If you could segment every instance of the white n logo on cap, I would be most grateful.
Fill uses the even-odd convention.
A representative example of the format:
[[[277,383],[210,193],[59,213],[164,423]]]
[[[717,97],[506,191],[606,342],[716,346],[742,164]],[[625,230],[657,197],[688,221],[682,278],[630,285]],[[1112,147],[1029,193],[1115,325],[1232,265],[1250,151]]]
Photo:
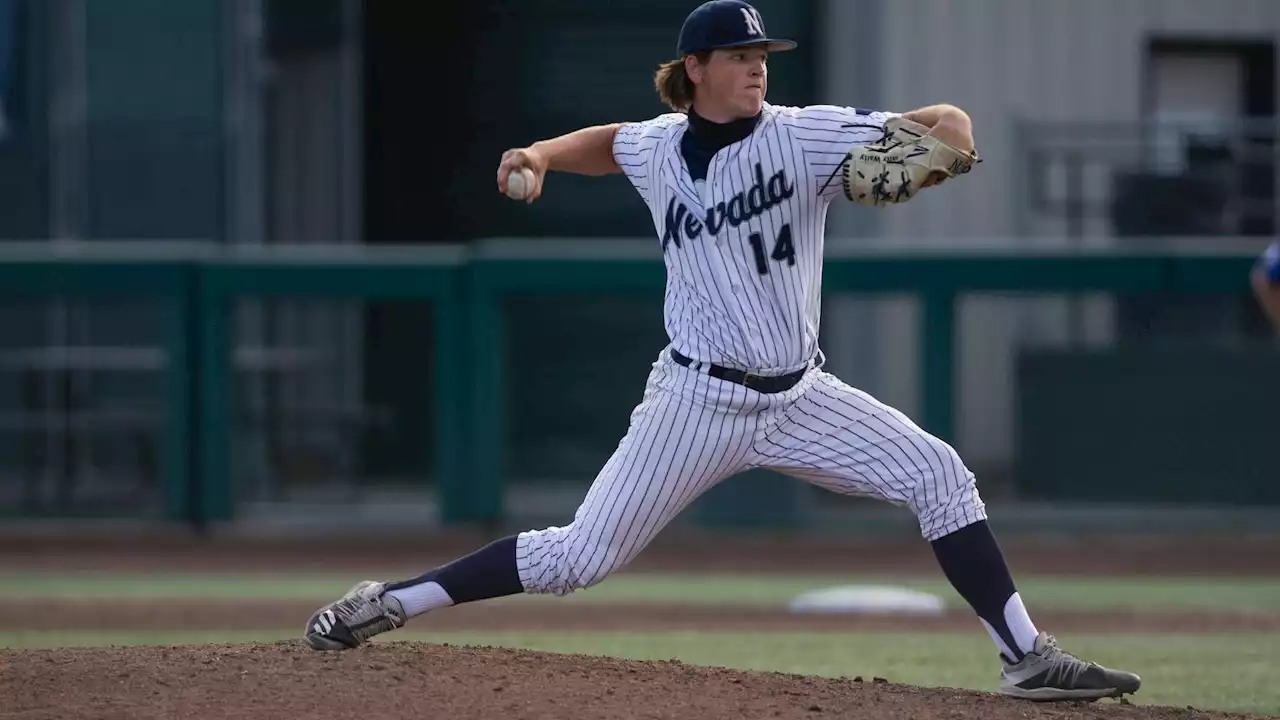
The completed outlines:
[[[762,21],[758,12],[755,8],[740,8],[746,23],[748,34],[757,36],[765,34],[762,27]]]

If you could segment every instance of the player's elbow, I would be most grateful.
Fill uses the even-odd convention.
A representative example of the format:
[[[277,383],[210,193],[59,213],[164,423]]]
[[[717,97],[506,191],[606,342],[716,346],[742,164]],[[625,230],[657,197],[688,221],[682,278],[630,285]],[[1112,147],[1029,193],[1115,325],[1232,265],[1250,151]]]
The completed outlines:
[[[904,114],[905,119],[927,126],[936,137],[964,151],[974,150],[973,126],[969,115],[959,107],[947,104],[931,106]]]
[[[945,105],[939,114],[938,121],[934,127],[940,126],[953,128],[971,137],[973,129],[971,118],[965,111],[958,107],[951,105]]]
[[[952,124],[971,124],[971,118],[965,110],[953,104],[941,103],[902,113],[906,119],[931,127],[941,122],[946,122]]]

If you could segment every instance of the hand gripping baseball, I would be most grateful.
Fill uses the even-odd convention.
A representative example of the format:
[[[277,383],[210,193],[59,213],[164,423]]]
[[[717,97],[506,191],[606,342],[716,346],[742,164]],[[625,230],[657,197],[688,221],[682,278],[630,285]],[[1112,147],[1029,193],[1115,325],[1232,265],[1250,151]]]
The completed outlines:
[[[531,203],[540,196],[546,171],[546,162],[540,153],[530,148],[508,150],[503,154],[497,172],[497,183],[499,191],[514,199]]]
[[[968,172],[981,160],[976,151],[965,152],[931,134],[929,128],[901,117],[893,117],[885,123],[882,138],[870,144],[852,147],[846,157],[842,172],[844,194],[849,200],[861,204],[875,206],[906,202],[916,195],[920,189]]]

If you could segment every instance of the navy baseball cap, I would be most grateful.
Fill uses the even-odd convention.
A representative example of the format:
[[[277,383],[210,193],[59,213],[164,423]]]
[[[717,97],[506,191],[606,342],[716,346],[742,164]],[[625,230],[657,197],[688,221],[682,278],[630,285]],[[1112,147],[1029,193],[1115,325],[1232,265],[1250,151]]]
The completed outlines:
[[[766,45],[769,52],[792,50],[798,44],[791,40],[771,38],[767,35],[759,13],[753,6],[741,0],[711,0],[702,4],[688,15],[681,29],[678,42],[677,55],[681,57],[705,50],[751,45]]]

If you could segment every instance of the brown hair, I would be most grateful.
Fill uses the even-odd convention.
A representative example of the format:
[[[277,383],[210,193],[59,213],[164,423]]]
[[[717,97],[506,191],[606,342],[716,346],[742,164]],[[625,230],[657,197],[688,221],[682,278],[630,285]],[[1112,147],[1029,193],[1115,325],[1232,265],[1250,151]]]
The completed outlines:
[[[685,60],[680,58],[662,63],[654,74],[654,85],[662,102],[676,112],[687,111],[692,107],[695,87],[685,68]],[[710,58],[710,51],[704,51],[693,54],[700,64],[705,64]]]

